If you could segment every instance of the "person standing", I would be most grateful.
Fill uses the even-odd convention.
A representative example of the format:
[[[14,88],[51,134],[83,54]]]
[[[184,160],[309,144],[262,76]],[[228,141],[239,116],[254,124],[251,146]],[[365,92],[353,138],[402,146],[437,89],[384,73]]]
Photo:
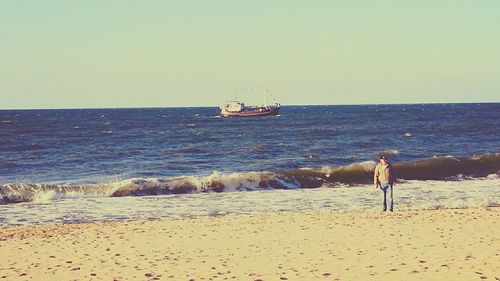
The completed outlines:
[[[394,207],[393,194],[393,187],[395,184],[395,178],[393,166],[389,162],[385,155],[378,157],[380,162],[376,165],[374,173],[374,184],[376,189],[380,188],[383,192],[384,197],[383,202],[383,211],[387,211],[388,207],[392,213]],[[388,205],[387,198],[388,194],[390,197],[390,202]]]

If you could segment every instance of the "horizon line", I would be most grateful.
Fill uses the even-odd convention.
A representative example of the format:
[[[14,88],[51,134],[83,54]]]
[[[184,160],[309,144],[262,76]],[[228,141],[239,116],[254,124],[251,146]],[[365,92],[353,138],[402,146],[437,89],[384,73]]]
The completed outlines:
[[[198,105],[196,106],[134,106],[112,107],[72,107],[50,108],[0,108],[0,111],[28,110],[78,110],[101,109],[150,109],[173,108],[207,108],[220,107],[217,105],[206,105],[202,106]],[[368,105],[413,105],[436,104],[491,104],[500,103],[500,101],[479,101],[477,102],[422,102],[404,103],[400,102],[390,103],[367,103],[333,104],[289,104],[285,105],[281,104],[282,107],[305,106],[344,106],[357,105],[361,106]]]

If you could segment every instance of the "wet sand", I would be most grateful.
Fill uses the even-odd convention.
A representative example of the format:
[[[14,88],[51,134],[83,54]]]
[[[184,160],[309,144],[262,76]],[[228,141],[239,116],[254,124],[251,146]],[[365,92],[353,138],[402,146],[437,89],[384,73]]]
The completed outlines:
[[[173,220],[53,225],[0,227],[0,280],[500,280],[500,208],[482,208],[384,213],[377,212],[277,213]]]

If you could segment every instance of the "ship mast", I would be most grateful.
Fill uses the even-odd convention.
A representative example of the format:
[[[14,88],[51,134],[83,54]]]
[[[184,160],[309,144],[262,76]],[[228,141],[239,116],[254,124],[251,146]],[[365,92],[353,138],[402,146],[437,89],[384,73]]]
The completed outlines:
[[[268,106],[267,99],[267,91],[268,90],[264,89],[264,105],[267,109]]]

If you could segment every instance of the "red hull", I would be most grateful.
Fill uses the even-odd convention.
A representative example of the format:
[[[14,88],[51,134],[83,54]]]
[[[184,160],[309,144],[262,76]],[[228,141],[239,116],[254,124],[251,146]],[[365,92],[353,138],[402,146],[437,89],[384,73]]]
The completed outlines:
[[[274,108],[265,109],[247,110],[236,112],[226,112],[222,114],[221,115],[221,116],[228,117],[233,117],[231,116],[238,117],[251,117],[266,116],[270,116],[279,115],[280,107],[272,107]]]

